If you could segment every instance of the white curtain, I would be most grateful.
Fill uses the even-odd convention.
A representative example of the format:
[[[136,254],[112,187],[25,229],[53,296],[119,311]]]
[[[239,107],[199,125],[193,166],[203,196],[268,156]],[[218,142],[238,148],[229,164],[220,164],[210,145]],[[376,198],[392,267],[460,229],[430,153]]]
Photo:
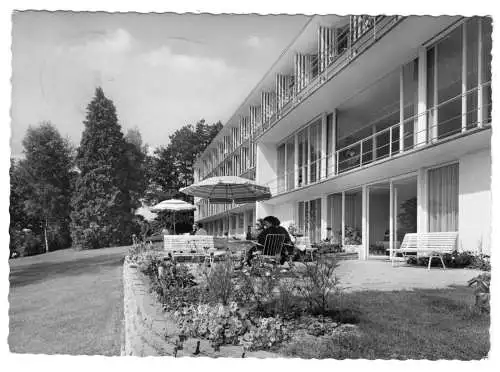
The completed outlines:
[[[454,164],[430,170],[428,176],[429,186],[429,232],[437,232],[458,231],[458,202],[459,172],[458,164]]]

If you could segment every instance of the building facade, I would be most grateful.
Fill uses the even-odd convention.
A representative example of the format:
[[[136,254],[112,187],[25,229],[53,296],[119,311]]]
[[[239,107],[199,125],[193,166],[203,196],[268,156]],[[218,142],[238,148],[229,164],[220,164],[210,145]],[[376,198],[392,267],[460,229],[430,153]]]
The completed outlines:
[[[197,200],[198,208],[196,219],[203,222],[211,234],[243,234],[256,219],[269,215],[276,215],[285,227],[292,224],[315,243],[328,237],[350,250],[357,251],[362,259],[384,254],[386,248],[398,248],[406,232],[458,231],[458,249],[490,253],[491,213],[491,18],[483,17],[315,16],[308,23],[253,90],[195,164],[195,180],[217,175],[239,175],[269,186],[273,197],[268,201],[243,205],[211,205],[205,200]]]

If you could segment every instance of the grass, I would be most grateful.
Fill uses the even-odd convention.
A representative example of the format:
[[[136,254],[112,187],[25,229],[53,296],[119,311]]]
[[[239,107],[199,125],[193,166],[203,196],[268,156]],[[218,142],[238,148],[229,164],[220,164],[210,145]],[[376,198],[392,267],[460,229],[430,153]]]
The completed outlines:
[[[9,329],[8,343],[11,351],[17,353],[30,353],[88,355],[120,355],[123,309],[122,263],[127,248],[121,247],[79,252],[74,250],[57,251],[42,255],[10,260]]]
[[[354,309],[360,312],[360,326],[361,335],[359,339],[351,336],[335,339],[325,337],[304,339],[284,345],[282,352],[289,356],[305,358],[333,358],[337,359],[352,358],[375,359],[444,359],[477,360],[487,357],[490,348],[489,337],[490,314],[478,314],[472,307],[474,300],[473,291],[467,287],[455,287],[447,289],[382,292],[383,291],[365,291],[342,294],[342,307]]]

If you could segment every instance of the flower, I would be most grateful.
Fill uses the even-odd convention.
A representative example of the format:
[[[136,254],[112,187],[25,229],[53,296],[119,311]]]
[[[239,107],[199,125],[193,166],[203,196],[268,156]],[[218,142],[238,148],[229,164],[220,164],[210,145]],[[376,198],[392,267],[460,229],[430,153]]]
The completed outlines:
[[[238,310],[238,306],[236,302],[232,301],[229,305],[229,308],[231,312],[236,312]]]

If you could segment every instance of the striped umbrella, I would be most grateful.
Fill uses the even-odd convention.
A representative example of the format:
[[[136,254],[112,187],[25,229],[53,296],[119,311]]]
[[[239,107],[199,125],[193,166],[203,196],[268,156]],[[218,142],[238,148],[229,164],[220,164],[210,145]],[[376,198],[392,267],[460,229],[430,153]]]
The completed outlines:
[[[165,200],[159,203],[152,207],[151,207],[150,211],[155,213],[163,211],[169,211],[173,212],[173,229],[175,235],[175,213],[182,211],[192,211],[196,209],[196,206],[193,205],[182,200],[174,199],[168,199],[170,200]]]
[[[240,177],[232,176],[221,176],[208,178],[200,182],[181,189],[179,190],[188,195],[207,199],[213,203],[234,203],[239,204],[269,199],[271,195],[268,187],[259,185],[252,180]]]
[[[235,176],[220,176],[208,178],[202,181],[184,188],[180,189],[181,192],[196,197],[207,199],[212,203],[233,203],[240,204],[270,199],[271,195],[269,188],[265,186],[259,185],[253,180]],[[229,210],[227,216],[229,225]]]

